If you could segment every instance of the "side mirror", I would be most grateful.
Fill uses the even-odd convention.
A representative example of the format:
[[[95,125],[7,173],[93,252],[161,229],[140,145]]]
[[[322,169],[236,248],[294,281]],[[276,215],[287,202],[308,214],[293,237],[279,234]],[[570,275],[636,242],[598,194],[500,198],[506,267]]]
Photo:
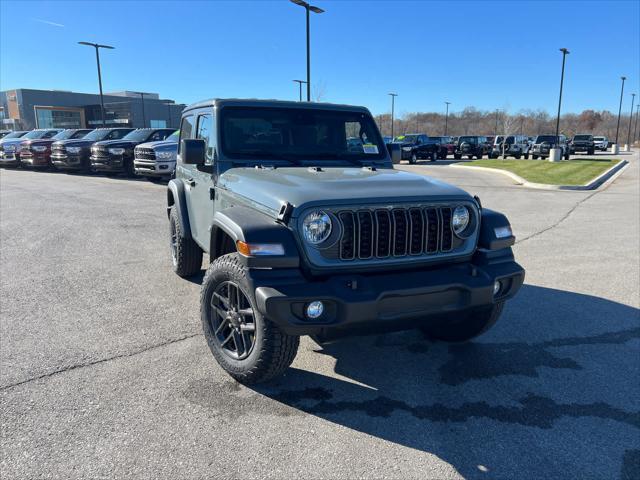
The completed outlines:
[[[181,142],[180,155],[183,164],[203,165],[205,161],[205,153],[206,147],[204,139],[183,139]]]

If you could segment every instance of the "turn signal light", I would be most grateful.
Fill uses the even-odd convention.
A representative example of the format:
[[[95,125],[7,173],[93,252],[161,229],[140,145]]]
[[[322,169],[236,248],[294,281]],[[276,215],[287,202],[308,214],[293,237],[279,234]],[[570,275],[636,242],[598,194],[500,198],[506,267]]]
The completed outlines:
[[[251,244],[238,240],[236,244],[237,251],[241,254],[245,256],[271,256],[284,255],[284,248],[282,244]]]

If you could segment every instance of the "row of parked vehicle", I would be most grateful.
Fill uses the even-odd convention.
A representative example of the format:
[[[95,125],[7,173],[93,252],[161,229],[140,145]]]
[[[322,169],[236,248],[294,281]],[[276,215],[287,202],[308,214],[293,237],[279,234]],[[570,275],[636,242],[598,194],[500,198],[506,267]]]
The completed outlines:
[[[608,139],[602,136],[596,137],[589,134],[579,134],[570,139],[563,135],[540,135],[533,137],[522,135],[501,135],[493,137],[483,136],[462,136],[458,137],[442,136],[430,136],[420,133],[413,133],[387,139],[387,145],[390,151],[399,149],[401,159],[413,164],[422,159],[432,160],[445,159],[450,155],[458,160],[464,157],[480,159],[486,157],[492,159],[513,157],[517,159],[530,157],[534,159],[548,158],[551,148],[560,148],[562,152],[562,157],[568,160],[571,154],[580,153],[594,154],[595,150],[605,151],[608,147]]]
[[[175,170],[179,132],[174,129],[164,128],[99,128],[97,129],[38,129],[30,131],[18,131],[10,132],[0,139],[0,166],[48,169],[57,169],[66,171],[97,172],[124,174],[129,177],[140,176],[156,179],[169,178],[174,175]]]

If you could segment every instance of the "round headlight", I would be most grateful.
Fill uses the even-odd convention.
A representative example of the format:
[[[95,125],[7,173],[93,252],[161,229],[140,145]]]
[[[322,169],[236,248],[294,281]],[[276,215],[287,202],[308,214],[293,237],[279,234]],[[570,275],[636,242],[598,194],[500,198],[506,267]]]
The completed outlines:
[[[452,223],[452,227],[456,235],[460,235],[467,227],[469,225],[470,215],[468,208],[464,206],[457,206],[453,212]]]
[[[305,240],[310,243],[316,245],[326,240],[330,235],[332,227],[331,217],[323,211],[314,211],[306,216],[303,221],[302,229]]]

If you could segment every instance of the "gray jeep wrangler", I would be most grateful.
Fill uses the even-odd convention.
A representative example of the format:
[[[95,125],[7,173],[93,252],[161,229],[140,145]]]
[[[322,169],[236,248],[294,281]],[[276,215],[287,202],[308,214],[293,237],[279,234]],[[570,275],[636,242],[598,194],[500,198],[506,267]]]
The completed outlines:
[[[295,358],[300,335],[310,335],[320,343],[348,335],[418,328],[431,338],[453,342],[467,341],[481,334],[496,322],[506,300],[514,296],[524,281],[524,272],[511,254],[514,237],[505,215],[483,208],[478,198],[450,185],[420,175],[394,170],[387,150],[370,112],[362,107],[300,102],[213,99],[192,105],[183,111],[175,179],[169,182],[167,195],[173,268],[179,276],[188,277],[201,272],[203,252],[208,253],[209,265],[202,283],[200,312],[205,336],[216,361],[234,378],[246,384],[263,381],[283,373]]]

